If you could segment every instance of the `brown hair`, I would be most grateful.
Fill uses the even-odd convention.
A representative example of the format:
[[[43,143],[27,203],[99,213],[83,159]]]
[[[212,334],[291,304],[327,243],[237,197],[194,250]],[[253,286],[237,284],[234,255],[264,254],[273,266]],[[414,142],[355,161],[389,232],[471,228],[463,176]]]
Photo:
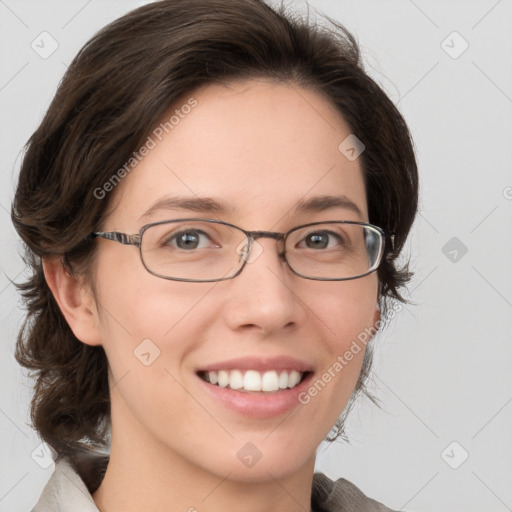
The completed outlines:
[[[59,257],[71,272],[81,270],[87,277],[96,244],[83,241],[91,231],[97,230],[106,215],[109,202],[93,192],[110,180],[140,147],[176,100],[204,85],[259,77],[288,83],[314,90],[328,98],[366,148],[360,157],[365,179],[370,222],[395,234],[394,248],[387,244],[385,258],[378,271],[381,307],[384,315],[390,299],[403,301],[400,290],[412,276],[405,268],[397,268],[397,260],[416,214],[418,193],[417,169],[411,136],[402,116],[379,86],[364,72],[356,39],[343,27],[331,19],[327,28],[287,12],[283,7],[273,9],[262,0],[167,0],[155,2],[131,12],[102,29],[81,50],[71,63],[41,124],[27,143],[12,210],[12,220],[24,243],[32,275],[20,288],[27,305],[27,318],[17,340],[16,360],[37,375],[31,412],[32,421],[42,438],[79,470],[91,490],[100,482],[85,469],[84,462],[93,449],[108,449],[109,397],[106,357],[102,347],[91,347],[79,341],[66,323],[46,283],[41,262],[43,258]],[[365,384],[372,361],[369,349],[353,397],[366,392]],[[353,402],[352,398],[330,439],[343,434],[344,418]]]

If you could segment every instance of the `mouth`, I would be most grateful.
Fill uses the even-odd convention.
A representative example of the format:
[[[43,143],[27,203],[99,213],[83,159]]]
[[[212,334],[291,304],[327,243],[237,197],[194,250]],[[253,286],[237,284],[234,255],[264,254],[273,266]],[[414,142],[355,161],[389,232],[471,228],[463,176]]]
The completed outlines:
[[[292,410],[303,406],[299,398],[311,384],[314,377],[315,367],[305,359],[301,359],[283,354],[271,357],[258,355],[234,358],[229,360],[214,362],[196,369],[195,373],[203,391],[214,406],[218,405],[239,415],[254,419],[264,420],[277,417],[283,414],[289,414]]]
[[[306,371],[302,372],[294,369],[284,370],[275,370],[259,371],[252,369],[247,370],[239,369],[229,369],[216,371],[200,371],[196,373],[202,380],[208,383],[221,388],[226,388],[243,393],[249,393],[268,394],[277,393],[281,391],[294,388],[300,385],[312,372]]]

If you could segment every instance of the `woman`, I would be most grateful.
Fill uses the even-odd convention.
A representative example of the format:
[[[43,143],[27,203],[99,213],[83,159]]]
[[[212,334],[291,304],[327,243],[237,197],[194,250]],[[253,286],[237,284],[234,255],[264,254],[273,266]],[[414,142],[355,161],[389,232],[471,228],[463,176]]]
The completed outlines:
[[[363,392],[371,363],[371,341],[393,300],[402,300],[400,291],[411,275],[396,263],[416,213],[418,189],[415,156],[406,123],[385,94],[363,71],[355,39],[335,22],[326,30],[255,0],[163,0],[135,10],[106,27],[82,49],[69,68],[44,119],[28,143],[13,207],[13,221],[27,248],[33,276],[21,287],[28,305],[28,319],[18,339],[17,359],[38,375],[31,413],[35,428],[57,454],[56,469],[34,510],[130,511],[135,510],[390,510],[342,478],[335,482],[314,472],[315,452],[322,440],[343,435],[343,420],[355,398]]]

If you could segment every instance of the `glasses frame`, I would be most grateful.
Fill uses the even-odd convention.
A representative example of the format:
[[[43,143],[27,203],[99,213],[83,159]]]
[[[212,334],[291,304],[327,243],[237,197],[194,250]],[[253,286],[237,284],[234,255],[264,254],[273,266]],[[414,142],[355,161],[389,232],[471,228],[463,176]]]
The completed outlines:
[[[138,234],[128,234],[116,231],[108,232],[92,232],[88,238],[101,238],[125,245],[132,245],[138,247],[141,261],[145,269],[151,274],[162,279],[186,282],[215,282],[233,279],[241,273],[247,263],[253,242],[259,238],[273,238],[279,243],[279,255],[285,262],[293,274],[305,279],[321,281],[346,281],[364,277],[376,271],[382,262],[386,246],[386,238],[391,239],[391,250],[394,250],[394,234],[387,232],[381,228],[369,223],[357,221],[320,221],[297,226],[285,233],[266,231],[248,231],[228,222],[212,219],[196,218],[184,218],[160,221],[147,224],[141,227]],[[242,266],[231,276],[212,279],[196,279],[168,277],[153,271],[147,266],[142,253],[142,239],[146,230],[155,225],[170,224],[176,222],[189,222],[198,221],[219,224],[233,228],[244,233],[248,241],[247,252],[242,258]],[[293,232],[303,228],[323,224],[343,224],[358,225],[372,229],[378,233],[380,241],[380,251],[373,266],[365,273],[351,277],[341,278],[320,278],[307,276],[296,271],[287,260],[285,250],[286,240]]]

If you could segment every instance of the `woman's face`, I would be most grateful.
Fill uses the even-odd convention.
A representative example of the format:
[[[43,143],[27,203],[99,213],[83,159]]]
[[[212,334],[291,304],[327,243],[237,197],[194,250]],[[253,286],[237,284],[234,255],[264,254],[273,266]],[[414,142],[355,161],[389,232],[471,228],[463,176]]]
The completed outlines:
[[[350,281],[314,281],[295,276],[279,257],[276,239],[261,238],[243,272],[234,279],[219,282],[195,283],[166,280],[150,274],[142,265],[137,248],[100,239],[95,267],[95,283],[99,320],[97,328],[110,364],[113,441],[156,460],[180,461],[186,466],[243,482],[278,478],[312,464],[315,451],[342,412],[358,379],[364,354],[364,346],[348,361],[345,355],[357,335],[377,322],[378,279],[375,273]],[[285,232],[298,225],[325,220],[369,221],[360,159],[350,160],[337,148],[351,132],[332,105],[316,93],[294,86],[252,80],[224,87],[216,84],[192,94],[198,104],[166,133],[154,138],[156,146],[116,188],[103,230],[136,233],[146,223],[187,217],[216,218],[250,230]],[[275,371],[294,370],[310,370],[306,381],[297,388],[275,392],[248,392],[223,389],[202,379],[197,372],[208,369]],[[223,206],[223,210],[178,207],[161,201],[169,198],[212,199]],[[340,205],[315,209],[296,209],[299,204],[324,195],[344,198]],[[307,391],[318,380],[322,381],[315,396]],[[330,370],[332,378],[321,377]]]

